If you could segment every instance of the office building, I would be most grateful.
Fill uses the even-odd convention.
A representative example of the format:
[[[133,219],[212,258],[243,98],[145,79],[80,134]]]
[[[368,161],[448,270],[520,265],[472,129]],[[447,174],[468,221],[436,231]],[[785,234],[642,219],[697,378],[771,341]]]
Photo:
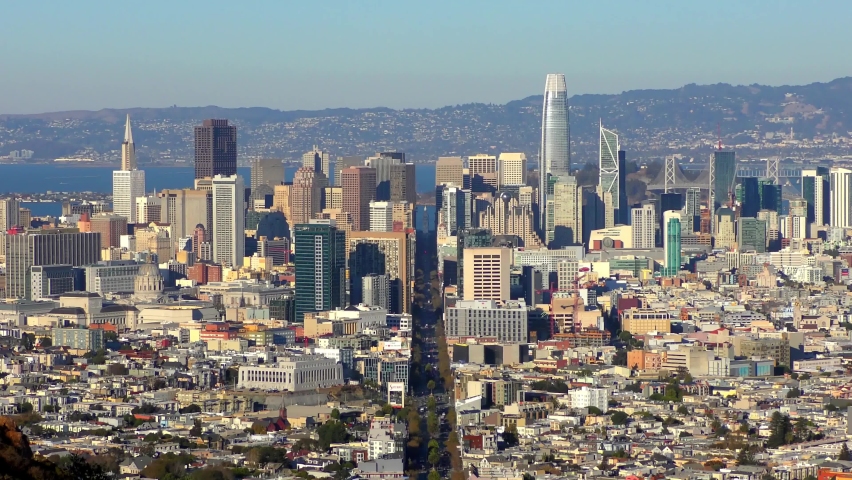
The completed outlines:
[[[293,392],[315,390],[343,385],[343,365],[334,360],[321,355],[302,355],[293,357],[279,358],[276,364],[256,366],[240,366],[238,373],[238,388],[243,389],[255,389],[267,391],[271,390]]]
[[[216,174],[213,178],[213,214],[212,245],[214,262],[233,268],[238,268],[242,265],[245,254],[245,207],[244,203],[245,191],[242,177],[238,175],[225,176]]]
[[[313,168],[303,166],[297,170],[294,176],[293,184],[290,188],[291,193],[290,200],[290,208],[292,218],[288,218],[290,225],[306,223],[315,218],[315,215],[322,210],[322,191],[327,185],[327,178],[321,173],[315,172]]]
[[[77,350],[96,351],[104,348],[104,329],[74,328],[55,328],[51,332],[53,346],[62,346]]]
[[[416,203],[416,172],[414,163],[401,163],[390,166],[390,195],[389,200],[397,202],[406,201],[413,205]]]
[[[289,222],[287,223],[292,225],[292,211],[291,207],[292,183],[286,183],[281,185],[276,185],[273,189],[273,204],[272,209],[281,212]]]
[[[364,166],[345,168],[341,173],[342,203],[342,210],[352,215],[353,231],[365,231],[370,229],[370,203],[376,199],[376,169]]]
[[[507,248],[481,247],[464,248],[464,269],[462,273],[465,286],[462,299],[467,300],[485,300],[506,301],[510,299],[510,269],[512,261],[511,249]]]
[[[644,308],[634,308],[625,309],[622,313],[622,330],[637,335],[643,335],[650,332],[671,333],[671,315],[666,311]]]
[[[369,230],[375,232],[388,232],[393,231],[393,220],[394,206],[397,202],[383,202],[371,201],[369,205],[370,212],[369,217]]]
[[[70,265],[47,265],[43,266],[33,266],[30,273],[31,279],[31,295],[33,301],[37,301],[69,292],[74,290],[74,278],[73,267]]]
[[[139,264],[132,260],[112,260],[108,261],[102,261],[92,265],[85,265],[86,291],[98,294],[102,297],[111,294],[132,293],[134,290],[134,280],[139,271]]]
[[[662,273],[663,276],[672,277],[677,276],[680,270],[681,264],[681,218],[680,213],[673,211],[666,211],[664,214],[664,226],[665,224],[664,236],[665,266]]]
[[[371,274],[362,278],[362,291],[361,302],[365,305],[374,306],[382,308],[389,312],[391,311],[391,298],[390,277],[386,274]]]
[[[136,170],[128,171],[120,170],[113,172],[113,213],[126,218],[128,223],[134,224],[137,223],[136,210],[136,198],[145,196],[145,172],[141,170]]]
[[[457,275],[456,279],[457,285],[457,296],[464,299],[464,251],[469,248],[488,247],[492,247],[494,238],[490,230],[482,228],[467,228],[458,231],[456,237],[457,246],[456,250],[457,258]]]
[[[607,193],[612,205],[606,207],[612,211],[612,225],[606,224],[607,229],[617,224],[628,224],[628,219],[625,162],[625,152],[620,149],[618,135],[614,132],[603,127],[601,122],[599,126],[599,182],[602,192]]]
[[[272,189],[276,186],[281,184],[284,180],[284,167],[282,161],[278,159],[254,159],[251,163],[251,172],[250,187],[253,192],[258,189],[261,185],[265,185]]]
[[[103,249],[120,246],[120,236],[128,234],[128,221],[126,217],[117,215],[102,214],[92,217],[89,222],[90,223],[89,232],[100,233],[100,248]]]
[[[488,204],[484,211],[480,212],[478,227],[490,229],[494,235],[500,235],[517,236],[520,241],[520,246],[527,248],[539,248],[542,243],[535,230],[533,209],[529,206],[520,204],[517,198],[507,192],[503,192],[492,204]]]
[[[6,236],[6,298],[31,299],[31,266],[70,265],[77,267],[98,262],[100,255],[100,233],[81,233],[74,230],[52,229]]]
[[[717,150],[713,152],[711,160],[714,164],[715,180],[711,190],[715,204],[714,209],[720,206],[728,205],[732,199],[736,177],[736,156],[734,151]]]
[[[509,186],[521,186],[526,185],[527,177],[527,161],[525,153],[500,153],[498,160],[498,170],[499,172],[498,187]]]
[[[340,186],[328,186],[324,188],[323,199],[323,209],[343,209],[343,188]]]
[[[443,211],[443,219],[445,227],[444,234],[447,236],[454,236],[459,230],[472,227],[472,200],[471,191],[459,187],[451,186],[443,189],[441,207]]]
[[[472,192],[491,192],[496,191],[498,184],[498,164],[496,156],[484,154],[479,154],[468,157],[468,169],[471,185]]]
[[[345,169],[351,167],[364,165],[364,157],[358,156],[338,156],[334,166],[334,171],[333,186],[341,186],[341,172]]]
[[[582,203],[582,187],[578,185],[576,177],[569,175],[564,176],[551,176],[551,180],[557,179],[552,186],[552,197],[553,201],[548,212],[548,219],[553,218],[552,229],[548,229],[548,233],[552,232],[551,238],[547,239],[549,248],[560,248],[571,245],[577,245],[582,243],[582,224],[583,220]]]
[[[767,222],[762,219],[742,217],[737,222],[737,240],[739,252],[753,251],[760,253],[766,252],[767,240]]]
[[[634,249],[650,249],[655,248],[656,216],[656,211],[653,204],[647,203],[640,208],[633,208],[631,212],[632,240],[632,245]]]
[[[14,226],[20,225],[19,218],[20,203],[15,199],[2,199],[0,202],[0,228],[2,228],[2,233],[4,233]]]
[[[412,231],[404,232],[362,232],[352,231],[349,236],[350,295],[352,304],[360,303],[363,290],[361,283],[364,277],[374,274],[388,274],[390,283],[390,313],[410,313],[415,277],[416,234]]]
[[[303,322],[305,313],[325,311],[344,307],[345,291],[344,285],[346,264],[345,247],[345,234],[328,221],[315,220],[311,223],[294,225],[295,253],[294,257],[296,284],[296,321]]]
[[[782,187],[775,184],[774,179],[763,178],[758,180],[759,193],[760,199],[760,210],[770,210],[779,213],[781,212],[782,194]]]
[[[828,168],[824,167],[817,167],[815,168],[803,168],[801,181],[802,187],[802,195],[807,203],[807,218],[808,222],[820,226],[830,224],[831,199],[830,190],[830,172]]]
[[[403,179],[399,177],[406,174],[407,170],[403,167],[401,171],[393,167],[405,164],[405,154],[401,152],[381,152],[373,156],[366,159],[365,165],[376,169],[376,200],[383,201],[393,200],[391,193],[392,189],[391,184],[391,179],[394,175],[396,184],[397,195],[402,187],[399,184]],[[406,177],[402,183],[406,184],[408,180]],[[391,170],[396,170],[393,176]]]
[[[547,74],[543,103],[541,132],[542,136],[540,151],[539,166],[540,186],[539,190],[540,220],[540,225],[546,225],[547,185],[549,175],[566,175],[570,173],[570,146],[569,113],[567,98],[567,89],[564,74]]]
[[[760,203],[760,188],[757,177],[747,177],[742,179],[742,182],[738,189],[738,201],[741,205],[741,216],[755,218],[761,207]]]
[[[237,174],[237,131],[236,127],[228,124],[228,120],[222,119],[209,119],[203,121],[202,126],[196,126],[194,130],[195,142],[195,151],[194,158],[196,179],[211,178],[217,175],[232,176]]]
[[[700,200],[701,190],[698,188],[688,188],[685,194],[685,199],[683,211],[683,221],[684,231],[688,233],[692,233],[699,230],[701,209]]]
[[[313,168],[315,172],[322,172],[328,179],[332,174],[330,166],[331,162],[331,157],[329,153],[318,148],[318,146],[314,145],[312,150],[303,154],[302,159],[302,166],[304,167]]]
[[[508,301],[502,304],[492,300],[460,300],[453,306],[446,309],[446,337],[463,338],[492,339],[497,342],[528,342],[528,315],[526,303],[522,301]]]
[[[736,245],[736,222],[734,212],[728,208],[719,208],[716,213],[715,233],[714,238],[716,248],[720,248],[733,249]]]
[[[213,201],[213,191],[189,189],[185,189],[165,189],[156,194],[159,200],[161,217],[158,221],[171,225],[175,237],[180,238],[192,235],[200,224],[205,231],[210,231],[212,227]]]
[[[837,228],[848,228],[852,227],[852,170],[840,167],[832,167],[830,171],[830,226]]]
[[[128,171],[137,170],[137,165],[135,153],[135,145],[133,141],[131,127],[130,117],[128,113],[126,118],[125,133],[121,149],[121,171]]]
[[[462,157],[439,157],[436,166],[436,185],[450,185],[462,188],[464,185],[464,162]]]
[[[137,224],[142,224],[146,225],[152,222],[160,222],[161,218],[161,205],[158,197],[152,195],[150,196],[146,196],[136,197],[135,201],[136,217]]]

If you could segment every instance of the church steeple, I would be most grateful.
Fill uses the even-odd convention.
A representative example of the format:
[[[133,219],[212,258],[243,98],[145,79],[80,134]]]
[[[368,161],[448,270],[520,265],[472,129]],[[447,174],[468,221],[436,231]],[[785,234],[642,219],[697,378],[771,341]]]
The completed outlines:
[[[124,140],[122,144],[122,159],[121,170],[125,171],[136,170],[137,168],[135,153],[135,147],[132,136],[130,117],[128,113],[126,121]]]

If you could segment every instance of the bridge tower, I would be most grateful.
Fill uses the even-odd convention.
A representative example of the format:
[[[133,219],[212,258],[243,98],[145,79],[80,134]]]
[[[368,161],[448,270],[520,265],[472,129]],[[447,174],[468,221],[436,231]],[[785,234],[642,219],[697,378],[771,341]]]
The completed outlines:
[[[780,158],[767,158],[766,171],[766,177],[773,180],[776,185],[780,185],[779,181],[780,171]]]
[[[665,156],[664,188],[664,192],[667,193],[669,192],[669,188],[675,188],[676,169],[675,156]]]

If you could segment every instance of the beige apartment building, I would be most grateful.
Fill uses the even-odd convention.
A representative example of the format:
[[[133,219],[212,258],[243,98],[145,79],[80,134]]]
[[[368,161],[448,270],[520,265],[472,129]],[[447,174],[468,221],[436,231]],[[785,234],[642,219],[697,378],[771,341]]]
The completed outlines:
[[[464,248],[464,300],[483,300],[506,301],[510,300],[510,269],[512,261],[511,249],[505,248],[481,247],[477,248]]]

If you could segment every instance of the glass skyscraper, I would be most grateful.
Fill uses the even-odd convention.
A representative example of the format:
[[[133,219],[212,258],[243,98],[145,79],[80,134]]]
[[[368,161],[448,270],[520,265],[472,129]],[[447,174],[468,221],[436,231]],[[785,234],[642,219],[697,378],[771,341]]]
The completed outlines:
[[[547,185],[548,175],[566,175],[570,173],[570,146],[569,113],[567,99],[567,89],[564,74],[547,74],[543,103],[542,120],[542,137],[540,153],[540,199],[539,203],[541,219],[540,224],[543,228],[546,224]]]
[[[734,151],[717,150],[713,152],[715,180],[713,190],[715,207],[727,204],[733,191],[736,177],[736,157]]]
[[[827,225],[830,221],[830,176],[829,169],[825,167],[819,167],[812,169],[802,169],[802,196],[807,202],[807,222],[819,225]]]
[[[599,182],[602,192],[611,194],[613,212],[614,212],[614,224],[629,224],[626,192],[625,163],[625,152],[620,149],[618,135],[614,132],[604,128],[601,123],[599,142]]]
[[[296,298],[295,307],[296,321],[304,321],[304,313],[325,311],[344,307],[345,289],[344,285],[346,264],[345,251],[345,233],[331,224],[314,221],[318,223],[300,224],[294,226],[295,248],[294,258],[296,283]]]
[[[666,211],[664,214],[665,234],[664,239],[665,265],[662,272],[662,276],[667,277],[673,277],[678,275],[681,265],[681,242],[682,238],[681,225],[681,217],[679,213],[674,211]]]

